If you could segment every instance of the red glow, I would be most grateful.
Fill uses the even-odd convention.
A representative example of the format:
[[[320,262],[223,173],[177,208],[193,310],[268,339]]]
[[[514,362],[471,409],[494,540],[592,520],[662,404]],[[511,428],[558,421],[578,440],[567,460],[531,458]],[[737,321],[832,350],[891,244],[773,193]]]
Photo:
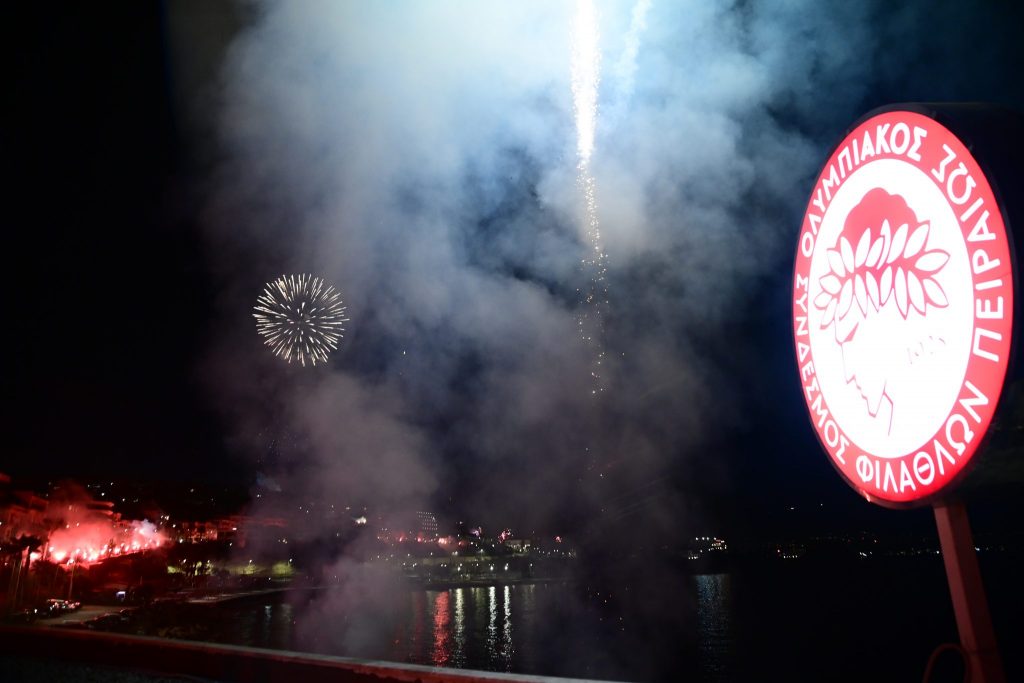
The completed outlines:
[[[91,508],[87,499],[59,506],[63,524],[50,534],[43,558],[59,564],[90,564],[103,561],[107,557],[146,551],[160,547],[167,539],[155,525],[147,521],[123,520],[116,514]]]
[[[48,550],[48,558],[57,563],[61,562],[90,564],[101,561],[110,555],[130,554],[158,548],[166,540],[158,529],[150,523],[133,521],[125,522],[108,518],[100,518],[56,531],[51,535]]]
[[[450,619],[449,610],[449,592],[445,591],[438,594],[435,604],[434,615],[434,643],[432,657],[435,666],[445,666],[450,658],[452,653],[451,641],[452,637],[449,626]]]

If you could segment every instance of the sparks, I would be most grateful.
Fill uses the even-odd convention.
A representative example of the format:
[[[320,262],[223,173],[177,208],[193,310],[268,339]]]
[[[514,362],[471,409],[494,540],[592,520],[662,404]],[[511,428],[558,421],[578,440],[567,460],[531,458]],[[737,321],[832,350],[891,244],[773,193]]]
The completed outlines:
[[[267,284],[257,300],[253,315],[257,322],[257,330],[274,354],[288,361],[297,360],[305,367],[307,360],[315,366],[317,362],[326,362],[329,353],[337,349],[344,332],[344,325],[349,319],[344,317],[346,308],[336,290],[322,279],[303,274],[283,276]]]
[[[606,273],[607,268],[598,219],[595,181],[590,170],[590,162],[593,151],[597,116],[597,97],[600,75],[599,33],[596,14],[592,0],[578,0],[572,31],[572,60],[571,64],[573,101],[577,138],[577,184],[582,196],[582,221],[589,247],[581,265],[589,280],[588,292],[580,292],[584,305],[577,318],[578,328],[582,339],[592,351],[591,368],[592,385],[591,394],[603,393],[605,384],[602,366],[605,354],[603,342],[603,316],[608,304]]]

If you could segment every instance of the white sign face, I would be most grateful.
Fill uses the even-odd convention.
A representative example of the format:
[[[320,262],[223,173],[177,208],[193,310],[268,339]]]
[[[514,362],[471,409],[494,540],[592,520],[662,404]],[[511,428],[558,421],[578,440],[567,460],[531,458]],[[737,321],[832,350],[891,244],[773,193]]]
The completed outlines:
[[[910,451],[936,432],[958,398],[969,356],[973,321],[970,268],[967,251],[954,214],[936,186],[922,172],[900,160],[886,159],[868,163],[855,171],[836,194],[819,232],[819,244],[834,246],[816,250],[811,260],[810,279],[821,287],[808,312],[810,341],[823,394],[833,397],[830,410],[867,451],[888,459]],[[884,190],[878,188],[878,177],[885,177]]]
[[[907,504],[933,497],[954,479],[972,457],[990,421],[1005,377],[1012,326],[1012,267],[1002,217],[986,178],[965,147],[952,133],[930,118],[912,112],[890,112],[868,119],[845,139],[819,177],[805,216],[796,263],[794,287],[794,332],[802,385],[813,425],[836,467],[863,496],[880,503]]]

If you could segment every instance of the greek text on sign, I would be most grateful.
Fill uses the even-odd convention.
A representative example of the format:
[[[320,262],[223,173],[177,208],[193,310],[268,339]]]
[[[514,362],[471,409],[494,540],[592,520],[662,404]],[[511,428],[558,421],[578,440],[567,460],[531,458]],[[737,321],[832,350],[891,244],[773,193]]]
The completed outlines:
[[[1012,266],[1003,218],[986,177],[962,141],[935,120],[914,112],[892,111],[872,117],[853,130],[834,152],[811,193],[798,244],[793,293],[794,336],[802,389],[817,435],[842,476],[868,500],[894,506],[934,498],[960,473],[973,456],[992,419],[1006,373],[1011,340],[1013,300]]]

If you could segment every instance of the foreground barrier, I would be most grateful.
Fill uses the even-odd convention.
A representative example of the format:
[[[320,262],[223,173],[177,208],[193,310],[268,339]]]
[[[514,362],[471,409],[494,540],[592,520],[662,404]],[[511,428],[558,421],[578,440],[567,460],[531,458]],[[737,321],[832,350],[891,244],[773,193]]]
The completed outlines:
[[[63,661],[111,668],[116,670],[204,679],[210,681],[235,681],[245,683],[285,682],[290,683],[388,683],[471,683],[567,681],[580,680],[450,669],[247,647],[214,644],[48,627],[0,627],[0,655]]]

